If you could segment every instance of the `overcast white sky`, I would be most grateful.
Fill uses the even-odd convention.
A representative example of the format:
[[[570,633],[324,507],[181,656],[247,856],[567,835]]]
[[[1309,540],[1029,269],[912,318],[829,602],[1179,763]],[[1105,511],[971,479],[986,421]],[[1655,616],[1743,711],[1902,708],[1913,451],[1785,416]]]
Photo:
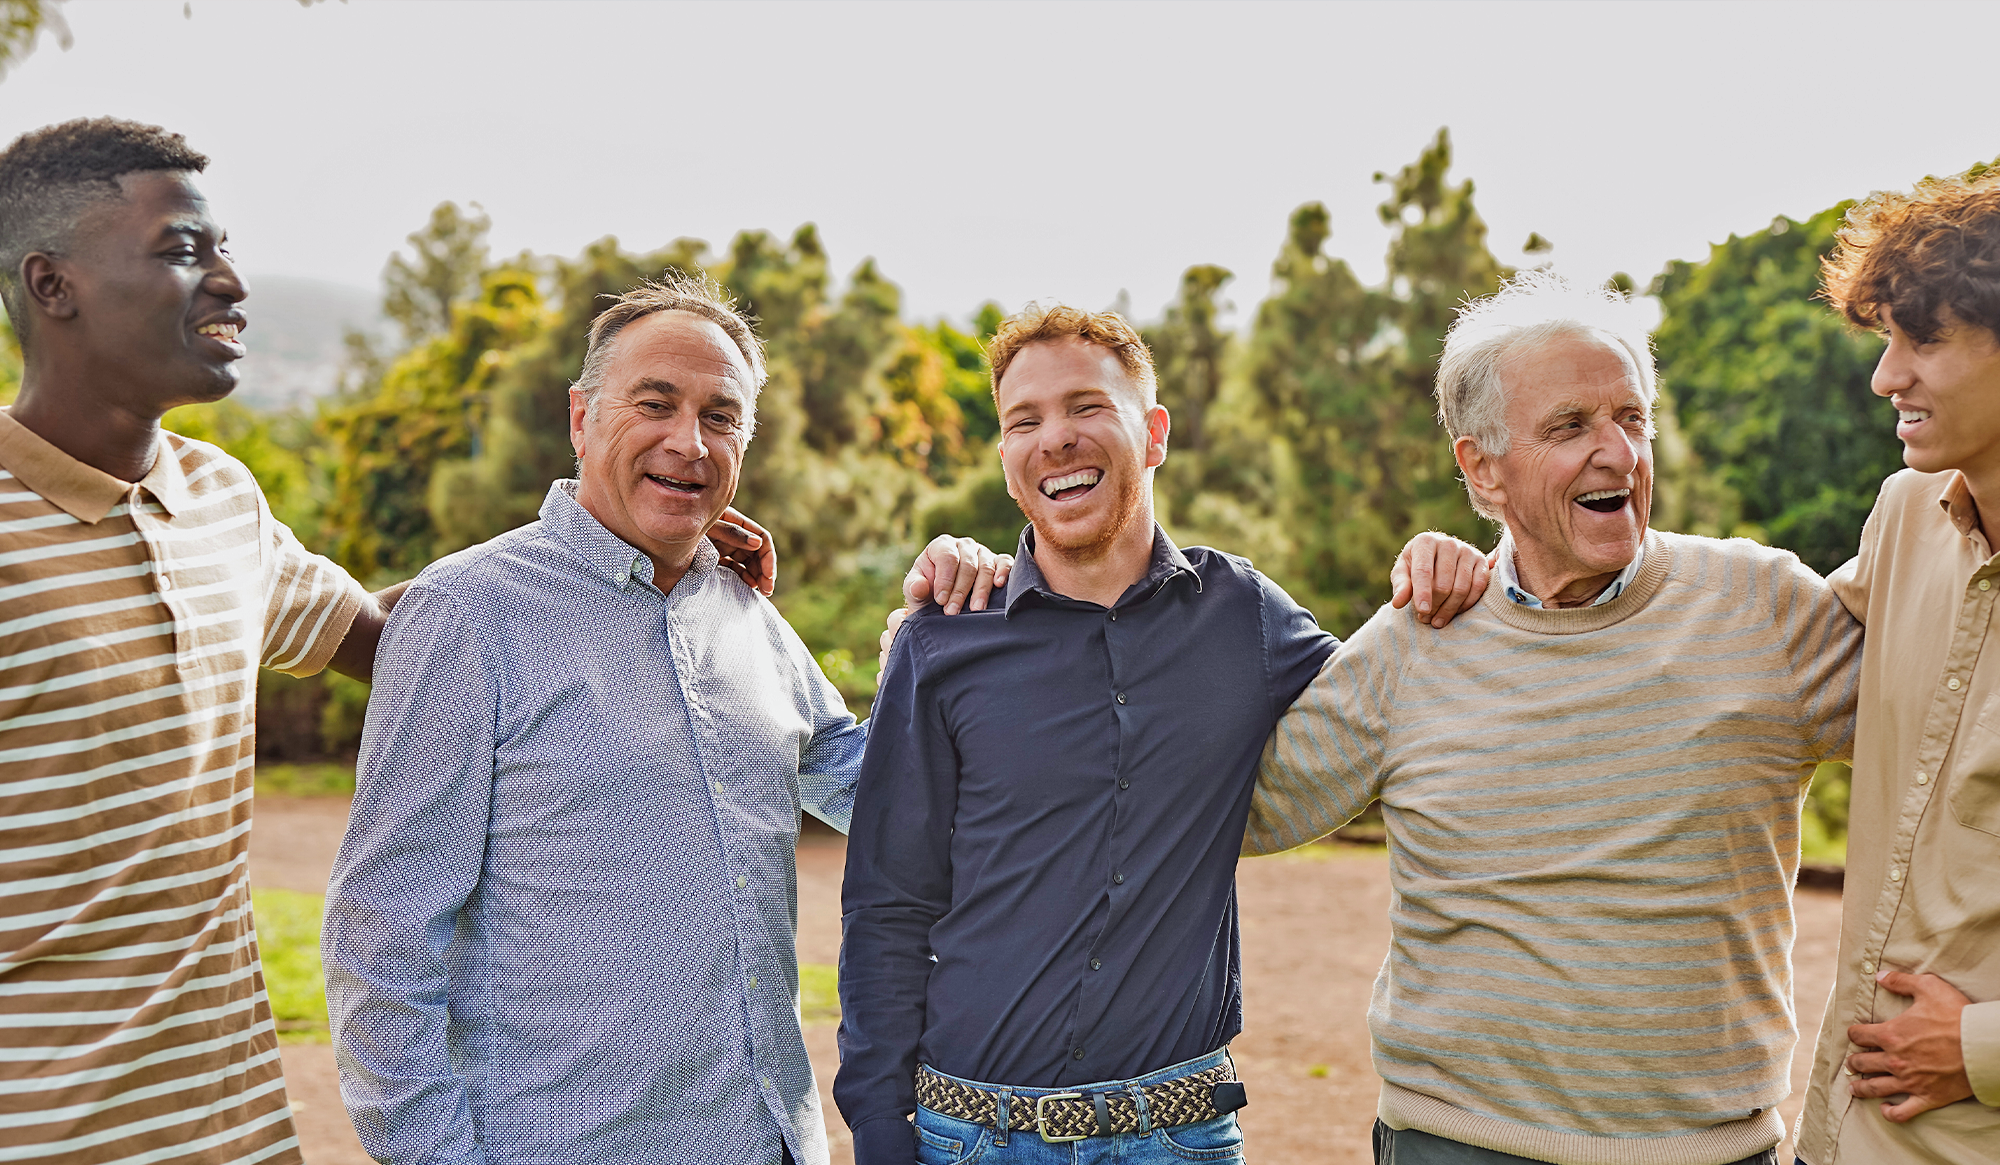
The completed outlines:
[[[1409,163],[1438,127],[1448,125],[1501,259],[1515,262],[1531,229],[1555,241],[1558,268],[1593,281],[1621,269],[1644,281],[1672,257],[1700,258],[1711,241],[2000,154],[1992,81],[2000,4],[1298,3],[438,3],[374,0],[321,4],[87,0],[66,6],[76,44],[64,53],[50,41],[0,84],[0,140],[54,120],[108,113],[167,124],[214,158],[204,184],[246,271],[315,277],[373,288],[386,256],[439,200],[480,201],[493,216],[495,250],[572,254],[605,233],[643,249],[689,234],[721,247],[737,229],[817,223],[841,274],[870,254],[904,288],[906,316],[963,318],[989,297],[1011,308],[1039,296],[1104,307],[1126,288],[1140,318],[1156,317],[1188,264],[1218,262],[1239,274],[1230,295],[1247,312],[1262,294],[1291,209],[1321,199],[1333,214],[1332,252],[1379,279],[1385,242],[1372,173]]]

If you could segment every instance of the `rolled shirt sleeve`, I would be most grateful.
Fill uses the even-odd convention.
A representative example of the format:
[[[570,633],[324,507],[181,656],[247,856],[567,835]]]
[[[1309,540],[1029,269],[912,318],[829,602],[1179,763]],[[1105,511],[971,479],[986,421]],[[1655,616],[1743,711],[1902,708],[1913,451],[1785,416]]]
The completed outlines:
[[[367,1151],[382,1162],[483,1164],[465,1082],[454,1071],[448,1040],[448,951],[462,908],[478,883],[487,838],[498,692],[481,640],[449,596],[420,582],[395,607],[384,636],[359,757],[357,789],[348,828],[330,880],[322,942],[330,1017],[344,1101]]]
[[[1961,1014],[1962,1053],[1968,1077],[1976,1099],[1986,1106],[2000,1108],[2000,1000],[1968,1005]]]
[[[299,677],[321,672],[329,663],[363,605],[369,601],[368,593],[343,569],[326,557],[308,552],[289,528],[271,516],[260,494],[258,501],[262,529],[265,620],[259,658],[262,666]]]

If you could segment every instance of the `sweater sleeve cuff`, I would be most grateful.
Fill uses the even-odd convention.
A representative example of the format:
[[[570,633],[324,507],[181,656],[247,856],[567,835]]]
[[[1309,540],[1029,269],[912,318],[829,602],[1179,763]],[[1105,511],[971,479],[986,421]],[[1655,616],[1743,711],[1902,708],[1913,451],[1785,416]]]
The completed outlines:
[[[1975,1096],[1983,1105],[2000,1108],[2000,1001],[1969,1004],[1961,1014],[1961,1037],[1963,1057],[1968,1077]]]
[[[865,1120],[852,1128],[855,1165],[913,1165],[916,1157],[916,1134],[910,1120],[895,1116],[886,1116]]]

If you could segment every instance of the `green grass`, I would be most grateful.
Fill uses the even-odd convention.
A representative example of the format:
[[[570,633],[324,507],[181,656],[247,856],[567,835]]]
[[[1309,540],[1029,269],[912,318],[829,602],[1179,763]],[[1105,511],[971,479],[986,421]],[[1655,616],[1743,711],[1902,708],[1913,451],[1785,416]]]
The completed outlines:
[[[266,987],[282,1043],[326,1043],[330,1038],[320,950],[321,925],[324,909],[324,896],[277,889],[253,889],[253,907]]]
[[[837,1022],[841,1017],[837,989],[837,968],[831,965],[802,963],[799,966],[801,1018],[806,1025]]]
[[[258,764],[255,777],[255,792],[260,795],[309,796],[352,796],[355,790],[355,775],[353,765],[340,763],[316,763],[312,764]]]

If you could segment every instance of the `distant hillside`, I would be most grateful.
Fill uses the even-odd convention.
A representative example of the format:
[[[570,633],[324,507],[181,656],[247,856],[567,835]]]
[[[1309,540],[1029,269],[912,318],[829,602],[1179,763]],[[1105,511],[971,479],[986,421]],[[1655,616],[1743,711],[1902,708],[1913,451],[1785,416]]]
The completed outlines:
[[[378,294],[362,288],[320,280],[278,275],[247,276],[252,296],[242,305],[250,321],[242,339],[249,353],[242,363],[242,380],[234,398],[255,409],[276,410],[302,404],[335,389],[343,353],[342,336],[349,327],[382,333],[388,326],[379,313]]]

